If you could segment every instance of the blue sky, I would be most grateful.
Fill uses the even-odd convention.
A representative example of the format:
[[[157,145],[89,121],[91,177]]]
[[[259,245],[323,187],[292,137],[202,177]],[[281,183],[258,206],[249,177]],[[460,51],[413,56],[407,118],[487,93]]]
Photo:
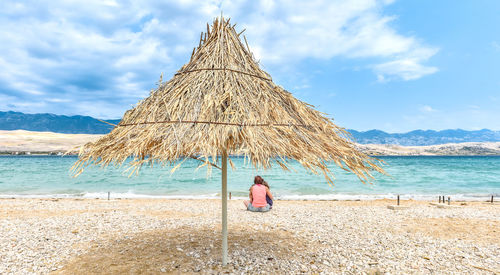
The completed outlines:
[[[69,1],[0,1],[0,111],[12,110],[30,113],[46,112],[69,115],[81,114],[102,118],[118,118],[138,101],[148,95],[162,72],[168,80],[188,59],[193,47],[197,45],[200,33],[221,11],[238,24],[237,29],[244,29],[251,48],[263,68],[273,76],[273,80],[300,99],[312,104],[330,116],[339,126],[359,130],[379,129],[391,132],[404,132],[416,129],[500,129],[500,1],[463,1],[440,0],[398,1],[387,0],[331,1],[188,1],[115,1],[109,0]]]

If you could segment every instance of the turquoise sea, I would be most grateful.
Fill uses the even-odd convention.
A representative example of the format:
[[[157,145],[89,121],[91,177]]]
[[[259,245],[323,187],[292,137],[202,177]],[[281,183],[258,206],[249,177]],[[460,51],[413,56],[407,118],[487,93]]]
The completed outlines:
[[[355,175],[347,173],[331,164],[336,175],[335,186],[330,187],[322,175],[315,175],[306,171],[296,162],[291,163],[297,172],[287,172],[276,166],[269,170],[256,170],[244,162],[244,158],[232,158],[237,169],[228,171],[228,191],[235,197],[246,197],[254,176],[261,175],[269,182],[272,191],[279,199],[361,199],[392,198],[399,193],[403,198],[424,199],[436,199],[440,195],[450,196],[456,200],[485,200],[492,195],[500,196],[500,156],[457,157],[453,156],[406,156],[402,157],[378,157],[386,162],[385,169],[391,176],[377,175],[373,185],[362,184]],[[96,167],[87,168],[83,174],[76,178],[72,178],[69,169],[78,158],[70,156],[0,156],[0,198],[21,197],[73,197],[106,198],[109,191],[112,198],[156,197],[181,198],[219,198],[220,186],[220,171],[214,168],[209,176],[205,168],[196,169],[200,162],[195,160],[187,160],[171,175],[169,166],[150,168],[145,166],[137,176],[128,177],[128,173],[124,172],[127,167],[118,168],[110,167],[104,169]]]

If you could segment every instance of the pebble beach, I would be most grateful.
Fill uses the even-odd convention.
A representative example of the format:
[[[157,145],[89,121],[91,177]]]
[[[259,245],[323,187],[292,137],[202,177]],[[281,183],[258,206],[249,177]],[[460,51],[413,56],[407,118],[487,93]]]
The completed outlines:
[[[277,201],[273,210],[267,213],[254,213],[245,211],[241,200],[230,200],[228,204],[229,265],[221,267],[221,200],[117,199],[113,200],[91,199],[0,199],[0,274],[169,274],[173,273],[230,274],[300,274],[495,274],[500,272],[500,204],[481,202],[456,202],[447,208],[440,208],[425,201],[401,201],[408,209],[396,210],[387,209],[396,201],[384,200],[358,201]]]

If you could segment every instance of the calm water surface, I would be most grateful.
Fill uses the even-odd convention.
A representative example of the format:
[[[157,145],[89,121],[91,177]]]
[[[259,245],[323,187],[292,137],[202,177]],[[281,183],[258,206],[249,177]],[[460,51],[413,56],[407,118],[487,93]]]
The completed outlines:
[[[249,165],[245,164],[243,158],[232,158],[237,170],[230,170],[228,174],[228,189],[234,197],[246,197],[254,175],[261,175],[270,183],[272,191],[281,199],[358,199],[390,197],[400,193],[404,198],[425,199],[434,198],[440,195],[449,195],[456,199],[484,199],[493,194],[500,195],[500,156],[462,157],[432,157],[424,156],[406,157],[379,157],[387,163],[384,168],[392,176],[377,175],[373,185],[363,184],[353,175],[331,165],[336,175],[334,188],[329,186],[322,175],[315,175],[306,171],[296,162],[291,163],[297,172],[285,172],[277,166],[265,171],[257,171]],[[218,197],[220,190],[220,171],[214,168],[209,176],[205,168],[196,169],[199,164],[197,160],[188,160],[171,175],[169,167],[143,168],[138,176],[128,177],[128,173],[124,172],[127,167],[118,168],[110,167],[104,169],[92,167],[86,169],[84,173],[77,178],[72,178],[69,169],[77,159],[76,157],[44,156],[0,156],[0,197],[106,197],[109,191],[112,197],[199,197]]]

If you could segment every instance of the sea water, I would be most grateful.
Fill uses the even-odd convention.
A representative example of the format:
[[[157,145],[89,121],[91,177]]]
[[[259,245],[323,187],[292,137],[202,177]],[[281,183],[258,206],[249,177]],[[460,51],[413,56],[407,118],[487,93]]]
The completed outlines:
[[[228,190],[234,198],[243,198],[248,196],[248,191],[255,175],[261,175],[270,185],[272,191],[278,199],[307,199],[312,200],[393,198],[400,194],[402,198],[423,199],[435,199],[441,195],[450,196],[455,200],[487,200],[491,195],[500,196],[500,156],[408,156],[394,157],[378,157],[385,162],[384,168],[390,176],[376,174],[372,184],[362,184],[354,174],[343,171],[333,164],[329,165],[335,175],[334,186],[329,186],[322,174],[316,175],[304,169],[297,162],[291,161],[290,165],[295,171],[284,171],[277,165],[268,170],[256,170],[242,158],[232,157],[236,170],[228,170]],[[138,174],[130,177],[125,163],[122,167],[89,167],[78,177],[71,177],[70,168],[78,158],[70,156],[0,156],[0,198],[21,197],[73,197],[106,198],[109,191],[111,198],[129,198],[142,197],[165,198],[219,198],[221,185],[220,170],[213,168],[211,173],[207,173],[206,167],[198,168],[200,161],[188,159],[172,174],[170,166],[143,167]]]

